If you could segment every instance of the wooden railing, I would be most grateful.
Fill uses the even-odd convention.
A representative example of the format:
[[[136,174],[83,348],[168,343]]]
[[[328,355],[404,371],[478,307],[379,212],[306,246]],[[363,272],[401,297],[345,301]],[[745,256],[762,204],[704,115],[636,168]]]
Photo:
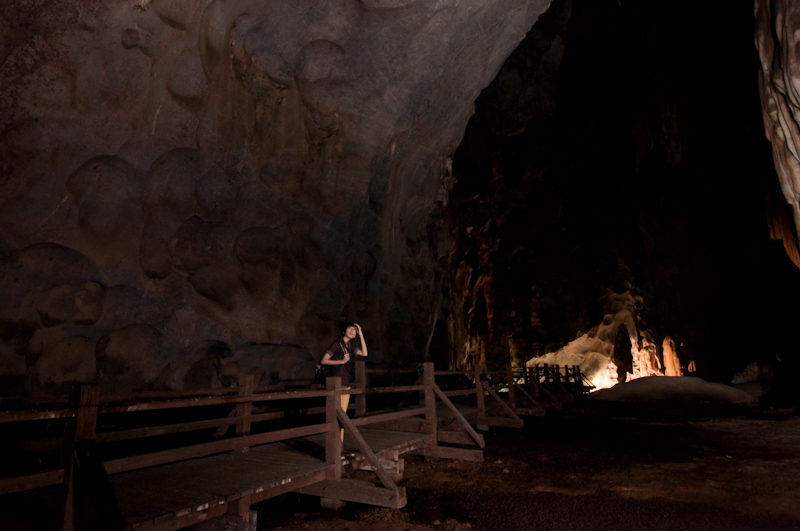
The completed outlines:
[[[100,476],[93,479],[93,483],[108,484],[107,475],[114,474],[232,451],[244,452],[252,446],[323,433],[334,433],[338,437],[338,422],[335,415],[328,415],[324,422],[252,434],[252,423],[283,418],[284,412],[252,413],[254,404],[317,398],[327,400],[329,409],[334,392],[330,390],[276,391],[271,388],[253,389],[253,376],[244,376],[238,388],[166,393],[147,393],[101,397],[98,384],[79,385],[75,399],[17,400],[17,404],[39,403],[41,407],[0,411],[0,424],[19,426],[37,421],[61,422],[64,427],[62,437],[24,441],[16,446],[18,450],[43,452],[60,449],[60,457],[49,460],[56,465],[44,470],[0,478],[0,495],[48,486],[63,485],[59,529],[74,529],[75,523],[75,469],[80,467],[84,476],[90,470],[99,471]],[[137,440],[231,425],[236,425],[235,435],[230,438],[206,441],[177,447],[101,460],[97,445]],[[180,410],[184,413],[191,408],[208,408],[229,404],[235,406],[236,416],[113,430],[97,431],[98,418],[111,417],[134,413]],[[92,500],[95,511],[105,527],[111,529],[124,528],[117,503],[107,500],[109,490],[87,493]],[[341,457],[325,456],[331,467],[330,477],[334,477]],[[99,504],[97,496],[106,498]],[[64,405],[52,407],[53,403]]]
[[[379,460],[358,430],[363,427],[396,428],[423,434],[425,442],[420,452],[427,456],[483,461],[482,450],[444,446],[439,443],[486,446],[483,438],[448,397],[475,395],[483,397],[480,377],[471,389],[444,391],[436,384],[433,363],[424,364],[421,376],[413,384],[385,387],[366,387],[366,366],[359,362],[353,387],[342,390],[340,378],[329,378],[325,389],[286,390],[279,387],[254,388],[252,376],[243,376],[236,388],[175,392],[156,392],[101,396],[98,384],[80,385],[73,397],[4,399],[0,413],[0,427],[36,427],[44,423],[62,425],[61,435],[20,441],[15,447],[17,453],[34,452],[42,454],[46,464],[42,469],[0,478],[0,495],[54,485],[62,485],[60,529],[73,529],[75,520],[75,468],[96,470],[95,483],[108,485],[107,489],[88,494],[92,500],[102,500],[92,505],[109,530],[123,527],[119,506],[107,494],[113,491],[106,476],[226,452],[247,452],[250,447],[281,441],[325,434],[325,481],[342,481],[342,470],[340,426],[351,436],[366,461],[388,491],[378,503],[398,507],[401,489],[383,469]],[[367,396],[410,393],[419,395],[419,405],[391,411],[368,411]],[[160,447],[142,451],[138,441],[162,440],[162,436],[181,436],[215,428],[214,436],[199,434],[177,447]],[[461,430],[438,430],[437,398],[443,402]],[[354,419],[349,418],[340,406],[341,394],[354,395]],[[302,426],[259,426],[264,429],[254,434],[253,424],[293,419]],[[97,448],[112,447],[119,452],[120,444],[127,449],[122,455],[113,455]],[[199,414],[176,421],[174,412],[184,417],[194,410]],[[269,411],[258,411],[268,405],[278,405]],[[225,437],[231,426],[235,426],[234,435]],[[313,415],[324,415],[324,421],[315,421]],[[152,415],[165,417],[153,423]]]

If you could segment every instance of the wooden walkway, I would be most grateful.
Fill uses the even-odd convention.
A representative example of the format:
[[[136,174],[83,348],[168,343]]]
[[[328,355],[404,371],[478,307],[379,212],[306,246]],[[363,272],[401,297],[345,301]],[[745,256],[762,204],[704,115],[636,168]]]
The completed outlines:
[[[46,433],[49,438],[20,441],[14,446],[24,453],[42,453],[51,467],[0,478],[0,495],[57,486],[50,508],[58,515],[54,530],[71,531],[90,528],[111,531],[173,531],[177,529],[255,531],[255,515],[250,505],[291,491],[328,498],[398,508],[406,504],[405,489],[395,483],[402,478],[404,454],[415,453],[433,457],[482,461],[484,440],[469,423],[486,420],[484,410],[455,405],[449,397],[477,396],[479,404],[484,395],[478,382],[473,388],[444,391],[436,384],[434,367],[429,362],[413,385],[366,388],[364,367],[360,366],[360,386],[341,390],[339,378],[329,378],[327,388],[290,391],[273,388],[254,389],[252,376],[243,376],[239,388],[198,391],[139,393],[101,397],[98,385],[83,385],[74,398],[6,401],[7,411],[0,411],[0,423],[14,433]],[[367,395],[418,395],[418,404],[395,410],[367,411]],[[343,472],[356,469],[374,471],[377,483],[343,478]],[[339,406],[342,393],[354,394],[355,418],[350,418]],[[345,429],[344,447],[356,455],[343,457],[339,429]],[[94,508],[95,526],[86,517],[87,502]],[[53,438],[53,424],[62,426],[62,433]],[[213,418],[203,419],[197,414],[207,412]]]
[[[228,513],[238,500],[246,498],[248,505],[324,480],[333,466],[282,443],[274,443],[251,448],[246,452],[233,452],[113,475],[110,479],[128,529],[139,531],[182,528]]]

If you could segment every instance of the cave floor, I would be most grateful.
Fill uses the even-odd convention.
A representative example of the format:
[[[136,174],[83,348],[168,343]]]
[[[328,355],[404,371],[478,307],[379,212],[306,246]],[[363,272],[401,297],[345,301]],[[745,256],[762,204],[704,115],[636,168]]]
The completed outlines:
[[[259,511],[259,529],[359,531],[475,530],[510,531],[533,529],[552,530],[700,529],[719,530],[800,530],[800,417],[773,410],[761,411],[712,406],[650,406],[626,404],[583,404],[540,418],[527,419],[525,430],[493,430],[487,434],[484,464],[410,457],[406,462],[407,507],[397,512],[351,504],[338,511],[313,509],[313,501],[291,496],[271,501]]]

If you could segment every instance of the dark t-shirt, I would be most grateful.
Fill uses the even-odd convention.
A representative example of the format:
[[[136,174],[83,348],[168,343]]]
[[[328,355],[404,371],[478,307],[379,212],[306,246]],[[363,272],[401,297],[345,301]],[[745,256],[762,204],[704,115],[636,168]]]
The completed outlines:
[[[359,346],[355,344],[353,340],[346,344],[341,337],[330,345],[326,351],[332,360],[340,360],[344,359],[344,347],[350,355],[350,360],[347,364],[337,365],[333,365],[333,376],[338,376],[342,378],[342,388],[349,387],[351,381],[349,371],[349,365],[353,362],[355,357],[361,350]]]

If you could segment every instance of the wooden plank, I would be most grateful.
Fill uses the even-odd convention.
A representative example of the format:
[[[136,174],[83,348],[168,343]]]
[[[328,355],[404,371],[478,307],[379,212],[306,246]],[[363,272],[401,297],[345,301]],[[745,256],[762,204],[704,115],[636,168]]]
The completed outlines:
[[[437,433],[437,438],[439,442],[451,444],[472,445],[476,443],[468,433],[440,430]]]
[[[524,428],[524,421],[520,419],[511,419],[499,417],[478,417],[477,422],[479,424],[483,424],[489,426],[511,428]]]
[[[529,400],[534,406],[534,407],[538,408],[540,407],[538,402],[529,393],[525,391],[524,387],[520,386],[519,384],[515,384],[515,386],[518,390],[522,392],[524,396],[526,396]]]
[[[472,370],[465,370],[463,371],[435,371],[435,376],[458,375],[471,375],[476,371]]]
[[[416,408],[412,409],[397,411],[390,413],[386,413],[373,415],[351,419],[351,421],[355,427],[369,425],[384,421],[388,421],[425,414],[426,410],[425,408]]]
[[[69,405],[70,395],[62,395],[60,396],[27,396],[5,397],[0,397],[0,406],[19,406],[28,408],[39,407],[44,405],[51,406],[60,406],[65,407]]]
[[[217,430],[214,432],[213,437],[218,438],[224,437],[228,431],[231,425],[236,424],[235,420],[229,423],[227,422],[219,426]],[[236,419],[239,409],[238,410],[239,405],[234,405],[231,409],[227,414],[226,419]]]
[[[451,397],[464,396],[476,394],[478,392],[476,388],[459,390],[446,391],[444,392],[446,396]]]
[[[231,388],[212,388],[193,390],[156,391],[150,392],[143,391],[124,394],[101,395],[101,404],[107,404],[132,401],[137,401],[157,399],[177,399],[190,397],[236,395],[240,391],[237,387]],[[281,384],[261,387],[253,389],[253,393],[261,393],[284,390],[284,386]]]
[[[203,522],[223,515],[227,513],[227,504],[210,507],[206,510],[157,521],[142,522],[128,526],[129,531],[172,531],[189,527],[200,522]]]
[[[475,366],[475,384],[477,392],[476,397],[477,407],[479,411],[479,416],[485,416],[486,412],[485,403],[484,388],[482,378],[483,365],[479,364]]]
[[[513,373],[513,369],[511,365],[508,365],[506,372],[506,376],[508,391],[509,400],[509,404],[512,409],[516,410],[515,382]]]
[[[239,437],[244,437],[250,434],[251,428],[251,421],[253,402],[246,402],[236,405],[238,421],[236,425],[236,435]],[[245,396],[250,397],[253,393],[253,389],[254,379],[253,375],[244,375],[240,380],[239,392],[240,396]],[[247,451],[248,447],[244,446],[236,449],[238,451]]]
[[[33,410],[11,411],[6,411],[0,412],[0,423],[7,423],[28,421],[41,420],[67,419],[75,417],[76,413],[74,409],[47,409],[45,410]]]
[[[500,404],[503,409],[507,413],[515,420],[519,421],[520,419],[518,415],[503,401],[491,387],[487,385],[485,388],[492,397]]]
[[[109,474],[114,474],[132,470],[164,464],[187,459],[192,459],[218,453],[231,451],[244,446],[254,446],[292,438],[303,437],[319,433],[325,433],[328,429],[328,424],[318,424],[304,427],[294,428],[230,439],[200,444],[163,451],[112,460],[106,463],[106,468]]]
[[[64,469],[54,469],[33,473],[0,478],[0,495],[34,489],[42,487],[60,484],[64,482]]]
[[[424,386],[420,385],[410,385],[408,386],[397,386],[373,388],[357,389],[353,388],[341,390],[343,394],[357,395],[368,394],[388,394],[409,392],[422,391],[424,390]]]
[[[539,409],[533,408],[517,408],[517,413],[522,416],[546,416],[546,410],[540,407]]]
[[[325,463],[281,443],[252,447],[248,453],[228,453],[115,475],[111,479],[128,521],[136,524],[169,520],[191,513],[204,511],[219,504],[230,503],[245,496],[251,496],[253,503],[291,490],[308,482],[325,479],[331,466]]]
[[[423,365],[424,372],[423,373],[425,408],[425,418],[427,422],[427,435],[426,442],[428,446],[434,446],[438,444],[438,438],[437,434],[438,426],[438,417],[436,403],[436,395],[434,389],[436,387],[435,380],[434,363],[428,362]]]
[[[235,388],[213,388],[193,390],[185,390],[142,392],[136,392],[124,394],[117,394],[101,395],[100,403],[104,405],[123,402],[137,401],[160,399],[177,399],[195,397],[207,397],[229,395],[235,395],[239,389]]]
[[[379,460],[356,427],[352,423],[340,406],[336,406],[336,413],[339,420],[348,434],[353,438],[362,454],[366,457],[368,461],[375,469],[376,474],[385,487],[395,490],[398,488],[392,480],[383,470],[380,466]]]
[[[229,427],[237,422],[235,416],[222,418],[168,425],[139,428],[114,432],[103,432],[95,435],[95,440],[100,443],[114,442],[118,441],[177,433],[206,429],[223,426]],[[271,412],[251,415],[251,423],[284,418],[285,412]]]
[[[337,480],[341,479],[342,471],[341,455],[342,451],[342,442],[340,434],[337,411],[341,408],[341,378],[337,377],[328,377],[326,381],[326,389],[331,393],[326,399],[326,413],[325,452],[326,463],[332,466],[331,471],[331,475],[326,479]]]
[[[294,490],[325,481],[329,481],[326,477],[328,473],[328,468],[326,468],[302,477],[292,478],[287,478],[278,483],[266,488],[259,490],[251,496],[253,503],[257,503],[267,499],[285,494]]]
[[[92,440],[82,440],[75,443],[75,463],[85,492],[92,504],[100,529],[107,531],[121,531],[125,529],[125,525],[120,508],[102,462],[97,451],[97,443]]]
[[[414,369],[389,369],[371,368],[366,370],[367,373],[382,374],[416,374],[418,370]]]
[[[148,411],[168,409],[176,409],[188,407],[202,407],[229,404],[236,404],[250,402],[262,402],[280,400],[286,400],[302,398],[320,398],[328,396],[329,390],[305,390],[303,391],[295,391],[254,394],[250,396],[237,396],[170,400],[113,406],[101,406],[99,413],[103,414],[122,413],[140,411]]]
[[[355,362],[355,383],[354,387],[360,389],[366,389],[366,381],[365,362],[361,361]],[[357,395],[355,400],[356,404],[355,411],[356,416],[364,416],[366,413],[366,395]]]
[[[339,481],[324,481],[294,491],[299,493],[370,505],[399,509],[405,506],[407,502],[405,487],[395,489],[381,488],[367,482],[350,479],[343,479]]]
[[[64,444],[64,440],[62,436],[57,438],[39,439],[20,441],[15,444],[16,450],[21,453],[27,453],[51,451],[62,448]]]
[[[441,458],[456,459],[475,462],[484,462],[483,452],[482,450],[478,450],[455,448],[440,446],[436,446],[434,447],[425,447],[422,452],[424,456]]]
[[[180,424],[147,427],[111,432],[103,432],[95,434],[95,440],[99,443],[105,443],[170,434],[207,429],[222,426],[228,427],[236,423],[236,418],[221,418],[202,421],[188,422]]]
[[[430,428],[425,419],[415,418],[407,418],[396,420],[383,422],[370,425],[370,427],[374,429],[400,431],[415,433],[425,434],[430,432]]]
[[[374,429],[380,429],[401,431],[424,434],[428,434],[429,426],[423,419],[402,419],[402,420],[387,422],[369,426]],[[464,431],[456,431],[437,429],[437,440],[444,443],[453,444],[472,445],[476,443],[469,434]]]
[[[433,388],[435,393],[449,408],[456,418],[482,449],[485,445],[482,435],[481,437],[472,427],[469,423],[448,398],[443,393],[437,385],[434,385]]]

